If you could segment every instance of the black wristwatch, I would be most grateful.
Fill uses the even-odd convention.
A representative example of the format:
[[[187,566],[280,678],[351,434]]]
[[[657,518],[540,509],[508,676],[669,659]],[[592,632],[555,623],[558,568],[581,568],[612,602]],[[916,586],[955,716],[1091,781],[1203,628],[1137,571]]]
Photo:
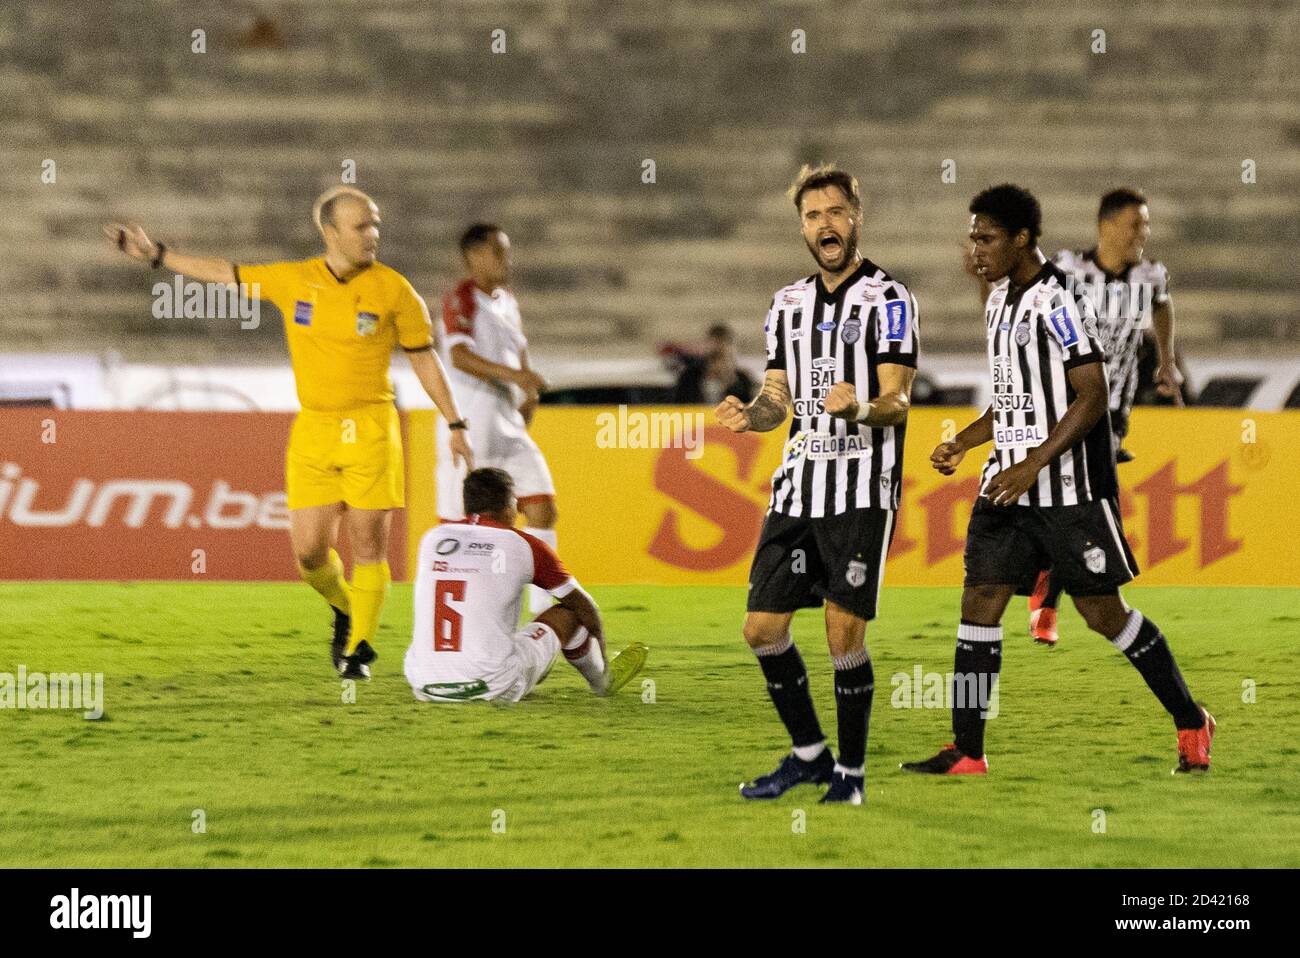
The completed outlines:
[[[464,419],[461,419],[454,422],[449,422],[447,427],[451,430],[468,430],[468,421]]]

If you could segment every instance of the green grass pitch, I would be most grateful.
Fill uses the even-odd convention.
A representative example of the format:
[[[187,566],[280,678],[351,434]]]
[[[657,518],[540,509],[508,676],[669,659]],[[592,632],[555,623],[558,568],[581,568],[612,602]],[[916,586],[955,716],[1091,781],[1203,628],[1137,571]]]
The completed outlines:
[[[951,670],[957,589],[888,588],[867,639],[877,674],[865,807],[819,807],[817,789],[805,785],[773,803],[745,803],[736,785],[774,765],[788,745],[739,631],[744,589],[715,587],[606,587],[592,590],[604,609],[612,649],[638,638],[649,645],[653,696],[636,682],[615,698],[597,701],[562,661],[529,701],[516,706],[419,704],[400,673],[411,614],[409,587],[396,586],[384,614],[375,677],[349,705],[328,663],[325,608],[302,584],[0,583],[0,671],[103,671],[105,717],[87,722],[78,712],[0,710],[7,762],[0,783],[0,864],[7,866],[132,867],[465,866],[1236,867],[1300,865],[1300,774],[1297,770],[1300,593],[1294,590],[1133,588],[1126,596],[1163,626],[1193,691],[1220,720],[1210,775],[1171,777],[1176,758],[1173,727],[1130,665],[1068,609],[1055,650],[1032,645],[1020,600],[1008,612],[1000,714],[989,725],[990,776],[983,780],[909,777],[897,763],[930,754],[948,740],[946,710],[891,708],[893,674]],[[819,612],[797,615],[795,629],[825,729],[833,736],[835,706]]]

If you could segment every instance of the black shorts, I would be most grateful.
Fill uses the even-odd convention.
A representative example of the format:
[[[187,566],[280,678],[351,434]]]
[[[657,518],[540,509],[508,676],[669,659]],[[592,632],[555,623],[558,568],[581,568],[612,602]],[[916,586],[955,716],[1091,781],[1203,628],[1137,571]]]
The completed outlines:
[[[1140,572],[1123,532],[1118,506],[1113,500],[1098,500],[1080,505],[1048,507],[996,506],[983,496],[977,498],[968,527],[964,554],[966,586],[1004,584],[1025,592],[1042,569],[1050,569],[1053,582],[1074,597],[1109,594],[1134,578]]]
[[[894,528],[894,511],[876,508],[862,508],[820,518],[792,517],[771,510],[766,516],[750,571],[747,610],[751,612],[792,612],[801,608],[819,607],[826,599],[867,621],[875,617],[883,566]]]

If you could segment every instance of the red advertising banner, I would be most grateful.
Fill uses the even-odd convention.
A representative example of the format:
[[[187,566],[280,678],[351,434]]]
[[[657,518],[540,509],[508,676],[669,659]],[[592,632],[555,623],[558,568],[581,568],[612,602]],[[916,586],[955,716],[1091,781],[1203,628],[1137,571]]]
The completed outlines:
[[[293,414],[249,413],[102,412],[35,409],[0,409],[0,579],[290,580],[299,578],[288,536],[289,521],[284,492],[284,454]],[[392,523],[391,562],[395,578],[404,575],[405,523],[399,518]],[[346,538],[339,550],[347,562]]]

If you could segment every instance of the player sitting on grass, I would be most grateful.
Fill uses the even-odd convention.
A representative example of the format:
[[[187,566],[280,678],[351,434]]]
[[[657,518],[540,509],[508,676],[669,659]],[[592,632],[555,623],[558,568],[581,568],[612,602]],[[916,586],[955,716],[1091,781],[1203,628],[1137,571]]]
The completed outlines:
[[[1072,599],[1089,628],[1110,640],[1132,663],[1173,720],[1177,730],[1179,772],[1208,769],[1215,720],[1193,700],[1159,626],[1123,601],[1118,590],[1139,571],[1122,530],[1103,353],[1091,304],[1038,249],[1042,215],[1037,200],[1027,191],[1009,184],[982,191],[970,204],[974,266],[992,285],[985,313],[993,401],[982,416],[932,453],[932,464],[942,475],[952,475],[967,452],[993,441],[965,538],[965,577],[955,655],[952,723],[954,742],[926,760],[902,765],[907,770],[935,774],[986,774],[984,743],[988,701],[1002,665],[1002,616],[1015,588],[1046,568]]]
[[[595,695],[609,695],[626,685],[643,667],[649,649],[636,641],[606,665],[602,622],[597,606],[566,569],[555,552],[538,538],[514,527],[518,507],[510,474],[496,468],[480,468],[469,473],[462,485],[465,519],[443,523],[428,531],[421,540],[414,593],[414,636],[405,658],[405,673],[418,700],[436,702],[488,699],[518,702],[546,677],[558,652],[585,678]],[[549,592],[559,603],[517,631],[524,586],[531,583]]]

